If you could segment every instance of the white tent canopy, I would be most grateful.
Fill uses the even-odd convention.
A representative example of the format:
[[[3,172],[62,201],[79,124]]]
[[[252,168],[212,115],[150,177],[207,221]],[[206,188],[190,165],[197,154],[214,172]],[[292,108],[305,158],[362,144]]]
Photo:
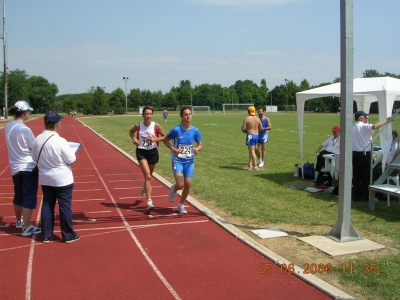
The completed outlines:
[[[357,110],[362,110],[369,113],[371,103],[378,101],[379,115],[379,120],[383,120],[392,115],[392,110],[394,102],[400,100],[400,79],[389,77],[374,77],[370,78],[357,78],[353,80],[353,92],[354,100],[357,104]],[[341,86],[339,82],[333,84],[324,86],[296,93],[296,98],[298,118],[298,124],[300,148],[301,166],[303,165],[303,139],[304,111],[305,101],[310,99],[331,96],[340,97]],[[384,156],[383,161],[383,166],[386,161],[386,157],[389,150],[392,138],[391,131],[391,125],[380,136],[380,141]]]

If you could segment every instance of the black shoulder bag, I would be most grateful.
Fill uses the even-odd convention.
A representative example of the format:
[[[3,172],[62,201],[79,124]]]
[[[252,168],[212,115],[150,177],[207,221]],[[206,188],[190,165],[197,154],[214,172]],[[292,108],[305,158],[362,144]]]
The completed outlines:
[[[54,136],[54,134],[52,135],[46,139],[46,140],[42,146],[39,153],[37,161],[37,165],[35,167],[32,171],[32,174],[37,177],[39,172],[38,165],[39,159],[43,148],[47,141],[53,136]]]

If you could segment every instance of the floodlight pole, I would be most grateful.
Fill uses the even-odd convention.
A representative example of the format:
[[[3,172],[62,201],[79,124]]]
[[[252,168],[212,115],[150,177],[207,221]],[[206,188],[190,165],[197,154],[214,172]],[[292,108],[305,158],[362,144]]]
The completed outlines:
[[[289,80],[285,79],[286,87],[286,107],[285,111],[287,112],[288,106],[288,84]]]
[[[130,79],[127,77],[123,77],[123,79],[125,82],[125,89],[126,103],[126,113],[128,113],[127,98],[127,81]]]
[[[340,0],[340,7],[341,47],[341,109],[340,116],[341,136],[339,166],[339,188],[338,211],[338,220],[336,224],[326,236],[340,242],[352,241],[361,239],[351,224],[351,197],[352,165],[353,115],[353,0]]]
[[[5,21],[5,12],[6,0],[3,0],[3,27],[2,37],[1,37],[3,40],[3,50],[4,70],[3,74],[4,84],[4,103],[5,111],[4,113],[5,119],[8,119],[8,100],[7,91],[8,89],[7,84],[8,86],[7,77],[7,71],[6,52],[6,40]]]

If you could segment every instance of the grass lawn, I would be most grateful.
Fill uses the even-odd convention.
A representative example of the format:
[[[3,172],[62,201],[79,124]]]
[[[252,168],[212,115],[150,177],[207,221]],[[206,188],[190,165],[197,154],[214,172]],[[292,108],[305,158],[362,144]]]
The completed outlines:
[[[194,115],[192,123],[202,132],[204,148],[196,158],[195,171],[191,194],[200,201],[219,210],[218,213],[233,223],[241,224],[243,229],[277,227],[290,232],[290,237],[274,239],[280,241],[281,247],[276,242],[271,242],[271,249],[301,267],[305,263],[319,263],[318,259],[331,262],[335,266],[333,274],[321,276],[326,281],[337,286],[359,299],[398,299],[400,295],[400,203],[392,200],[390,208],[383,202],[378,202],[375,211],[370,211],[367,202],[352,203],[351,223],[359,234],[369,239],[386,246],[384,250],[337,258],[331,258],[317,250],[307,251],[309,246],[297,240],[295,235],[301,233],[305,235],[321,235],[327,233],[336,224],[338,216],[337,196],[324,193],[312,193],[290,187],[294,184],[312,185],[310,181],[293,178],[294,165],[300,163],[297,121],[297,113],[276,113],[267,115],[271,121],[273,128],[269,135],[269,139],[265,169],[257,172],[243,170],[249,160],[245,143],[245,135],[239,131],[245,114],[230,114]],[[134,146],[127,133],[135,123],[142,121],[142,116],[116,116],[107,117],[80,118],[80,120],[129,153],[134,156]],[[304,116],[304,157],[305,161],[314,162],[316,149],[331,133],[331,128],[335,125],[340,125],[339,114],[319,114],[311,113]],[[168,150],[161,142],[160,149],[160,161],[155,171],[173,182]],[[181,121],[178,112],[170,112],[167,124],[163,124],[162,114],[158,111],[152,119],[161,124],[166,132]],[[377,273],[363,274],[363,264],[376,265]],[[352,263],[353,274],[343,274],[342,264],[347,266]],[[373,115],[369,117],[371,123],[378,121],[378,117]],[[400,130],[399,122],[395,120],[393,124],[394,129]],[[286,241],[292,241],[290,246],[283,246]]]

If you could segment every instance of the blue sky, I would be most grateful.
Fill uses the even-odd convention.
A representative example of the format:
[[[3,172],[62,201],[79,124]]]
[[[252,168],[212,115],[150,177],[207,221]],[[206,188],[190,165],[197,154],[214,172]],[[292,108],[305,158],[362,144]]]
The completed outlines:
[[[340,76],[340,0],[56,0],[6,0],[7,64],[10,70],[19,69],[24,70],[30,75],[42,76],[58,86],[60,94],[86,92],[92,86],[102,86],[108,93],[119,87],[125,90],[125,83],[121,77],[129,77],[128,90],[135,88],[166,92],[173,86],[178,86],[180,80],[190,80],[193,86],[206,83],[230,86],[238,80],[250,79],[259,84],[264,77],[270,89],[283,83],[285,78],[299,84],[305,78],[313,85],[331,81]],[[354,77],[361,77],[364,70],[369,69],[400,74],[400,22],[398,18],[400,10],[400,0],[354,0]]]

